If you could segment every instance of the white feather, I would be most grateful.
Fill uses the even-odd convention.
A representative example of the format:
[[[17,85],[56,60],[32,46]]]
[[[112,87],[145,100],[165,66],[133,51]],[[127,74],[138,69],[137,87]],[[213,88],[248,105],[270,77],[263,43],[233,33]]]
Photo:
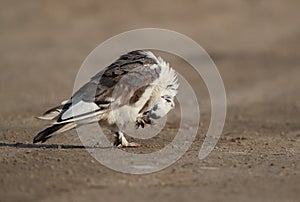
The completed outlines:
[[[99,109],[101,109],[93,102],[89,102],[81,101],[77,103],[76,104],[71,106],[66,112],[64,112],[61,118],[64,120],[69,118],[78,116],[89,113],[94,112]]]
[[[148,51],[146,53],[148,57],[154,59],[161,68],[161,71],[159,77],[155,82],[154,80],[154,84],[159,86],[161,89],[161,94],[162,96],[166,95],[170,97],[175,97],[177,94],[179,85],[177,76],[176,71],[169,66],[169,64],[160,57],[156,57],[153,53]]]

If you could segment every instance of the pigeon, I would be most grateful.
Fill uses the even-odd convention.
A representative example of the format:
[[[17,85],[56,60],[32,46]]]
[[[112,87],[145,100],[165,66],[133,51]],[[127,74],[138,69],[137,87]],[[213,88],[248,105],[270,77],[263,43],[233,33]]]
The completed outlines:
[[[123,55],[113,63],[96,74],[67,100],[63,102],[59,106],[52,108],[44,113],[39,119],[52,121],[50,126],[37,134],[33,139],[33,143],[44,142],[53,136],[83,125],[98,122],[100,126],[109,129],[115,137],[113,145],[119,148],[124,147],[137,147],[141,145],[134,142],[128,142],[124,135],[123,128],[128,124],[135,124],[136,130],[152,124],[154,120],[159,119],[167,115],[167,113],[175,107],[174,99],[178,92],[179,83],[176,71],[169,66],[169,64],[160,57],[155,56],[151,51],[141,50],[135,50]]]

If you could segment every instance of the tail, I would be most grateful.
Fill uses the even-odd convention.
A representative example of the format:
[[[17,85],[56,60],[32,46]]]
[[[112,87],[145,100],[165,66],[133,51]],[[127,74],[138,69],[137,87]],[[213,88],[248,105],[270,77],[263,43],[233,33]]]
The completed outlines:
[[[56,120],[59,116],[62,111],[62,110],[64,106],[62,105],[55,107],[50,109],[43,114],[42,116],[36,117],[37,118],[43,120]]]
[[[56,124],[49,127],[40,132],[34,137],[33,142],[33,143],[44,142],[53,136],[53,135],[64,132],[68,130],[73,129],[77,125],[73,122],[70,123]]]

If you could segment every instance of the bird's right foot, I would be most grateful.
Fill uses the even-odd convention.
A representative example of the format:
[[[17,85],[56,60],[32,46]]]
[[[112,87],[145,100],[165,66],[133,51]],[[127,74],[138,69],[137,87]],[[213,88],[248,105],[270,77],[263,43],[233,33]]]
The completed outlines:
[[[128,142],[125,137],[123,133],[121,132],[117,132],[115,135],[115,137],[114,146],[118,148],[131,147],[140,147],[141,145],[141,144],[133,142]]]

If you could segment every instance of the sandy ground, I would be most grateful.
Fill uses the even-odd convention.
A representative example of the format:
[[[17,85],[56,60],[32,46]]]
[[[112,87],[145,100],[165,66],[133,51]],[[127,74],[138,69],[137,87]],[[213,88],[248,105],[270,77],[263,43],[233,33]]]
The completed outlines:
[[[110,1],[32,1],[2,0],[0,8],[0,82],[1,103],[0,114],[0,201],[176,201],[300,201],[300,126],[299,122],[300,108],[300,61],[300,46],[299,1],[278,1],[274,0],[232,1]],[[206,49],[217,65],[224,81],[228,100],[226,125],[216,148],[206,159],[200,161],[197,156],[209,123],[210,114],[209,98],[202,82],[191,72],[184,71],[186,77],[193,86],[201,102],[201,123],[196,139],[191,147],[179,161],[162,171],[146,175],[131,175],[118,173],[100,164],[83,148],[75,130],[54,138],[43,145],[31,145],[33,136],[47,124],[34,118],[71,95],[75,76],[83,60],[93,48],[108,38],[124,31],[142,27],[159,27],[175,30],[191,37]],[[159,137],[144,141],[142,147],[137,149],[125,149],[130,152],[145,153],[161,148],[172,140],[178,121],[174,116],[169,116],[167,126]],[[174,57],[167,57],[173,67],[182,72],[188,65]]]

